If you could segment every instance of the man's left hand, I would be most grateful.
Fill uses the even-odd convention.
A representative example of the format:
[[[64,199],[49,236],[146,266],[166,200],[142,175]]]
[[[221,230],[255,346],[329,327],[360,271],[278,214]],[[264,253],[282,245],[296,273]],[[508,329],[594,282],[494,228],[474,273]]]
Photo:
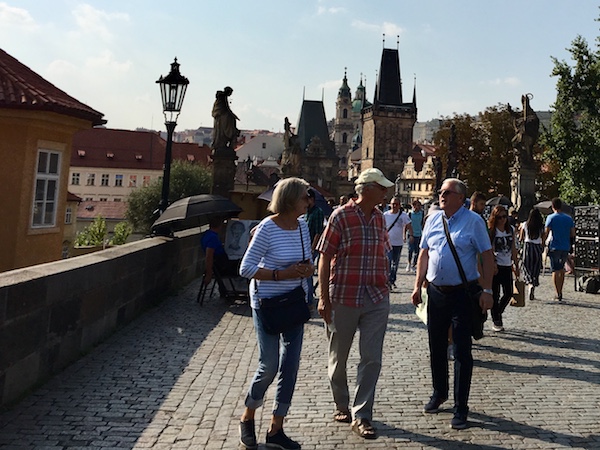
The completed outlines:
[[[481,308],[483,312],[490,310],[494,304],[492,295],[488,293],[482,292],[479,299],[479,303]]]

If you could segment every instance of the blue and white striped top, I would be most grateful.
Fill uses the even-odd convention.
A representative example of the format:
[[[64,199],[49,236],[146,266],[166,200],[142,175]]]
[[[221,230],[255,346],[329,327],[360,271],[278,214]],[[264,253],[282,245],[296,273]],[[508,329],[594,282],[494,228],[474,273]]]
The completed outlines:
[[[302,220],[298,221],[299,227],[295,230],[285,230],[280,228],[271,218],[267,217],[261,221],[256,230],[242,259],[240,267],[240,276],[251,279],[249,291],[252,308],[259,309],[258,298],[267,298],[289,292],[301,284],[306,292],[308,292],[308,279],[289,279],[276,281],[270,280],[257,280],[253,278],[259,268],[265,268],[271,270],[282,270],[303,260],[302,239],[304,244],[304,258],[312,261],[310,236],[307,224]]]

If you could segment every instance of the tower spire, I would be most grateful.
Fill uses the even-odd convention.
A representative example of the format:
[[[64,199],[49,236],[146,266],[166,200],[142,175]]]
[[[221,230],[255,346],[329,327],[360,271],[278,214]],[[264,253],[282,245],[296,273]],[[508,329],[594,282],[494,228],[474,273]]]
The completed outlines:
[[[413,96],[413,100],[412,102],[415,107],[416,107],[417,100],[416,99],[416,72],[414,75],[414,83]]]

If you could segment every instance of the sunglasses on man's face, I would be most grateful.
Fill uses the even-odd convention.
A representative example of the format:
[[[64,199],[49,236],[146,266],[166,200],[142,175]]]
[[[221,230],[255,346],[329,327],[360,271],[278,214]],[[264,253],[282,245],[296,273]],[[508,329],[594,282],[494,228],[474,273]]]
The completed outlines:
[[[439,196],[444,197],[445,197],[451,194],[457,194],[459,193],[451,190],[440,190],[437,192]]]
[[[507,219],[507,215],[500,215],[496,217],[498,218],[496,219]]]

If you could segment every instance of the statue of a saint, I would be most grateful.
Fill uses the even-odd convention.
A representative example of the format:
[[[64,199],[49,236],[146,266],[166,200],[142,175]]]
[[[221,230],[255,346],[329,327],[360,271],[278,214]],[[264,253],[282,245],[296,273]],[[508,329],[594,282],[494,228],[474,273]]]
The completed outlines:
[[[298,137],[292,131],[290,122],[286,116],[284,123],[284,149],[281,160],[281,166],[283,174],[287,176],[300,176],[301,172],[300,163],[301,165],[301,151],[299,146]]]
[[[521,100],[523,108],[522,116],[512,110],[509,104],[508,109],[513,117],[513,124],[516,133],[512,140],[513,147],[518,151],[518,158],[519,162],[522,166],[533,167],[533,148],[539,136],[539,119],[533,110],[530,105],[530,100],[533,96],[531,94],[522,95]]]
[[[217,91],[215,100],[212,111],[212,115],[214,119],[212,149],[229,148],[233,149],[240,133],[236,126],[236,121],[240,119],[233,113],[229,105],[228,98],[234,90],[230,87],[225,87],[223,91]]]

